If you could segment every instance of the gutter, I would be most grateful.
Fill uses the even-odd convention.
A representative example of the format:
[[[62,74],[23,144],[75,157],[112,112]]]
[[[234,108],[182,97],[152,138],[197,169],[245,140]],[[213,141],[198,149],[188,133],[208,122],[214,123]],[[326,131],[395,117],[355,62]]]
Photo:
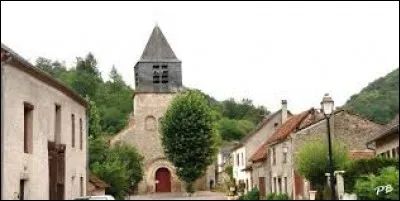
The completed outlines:
[[[4,80],[5,72],[4,73],[5,68],[5,64],[11,60],[12,58],[8,52],[2,52],[1,55],[1,200],[3,200],[5,199],[4,182],[4,157],[5,159],[4,154],[4,88],[5,90],[4,82],[5,84]]]

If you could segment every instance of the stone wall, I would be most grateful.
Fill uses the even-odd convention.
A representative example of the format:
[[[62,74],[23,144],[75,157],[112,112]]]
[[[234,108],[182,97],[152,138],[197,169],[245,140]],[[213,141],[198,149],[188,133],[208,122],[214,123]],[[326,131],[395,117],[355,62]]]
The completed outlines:
[[[331,128],[331,136],[332,140],[338,140],[346,145],[349,151],[354,150],[362,150],[367,149],[366,142],[379,132],[383,127],[382,125],[376,124],[372,122],[355,115],[351,115],[344,111],[340,111],[330,118]],[[291,134],[293,147],[292,154],[294,160],[297,152],[302,148],[304,144],[313,140],[316,139],[328,140],[327,133],[327,124],[326,120],[322,120],[310,126]],[[305,195],[302,197],[307,197],[310,195]],[[293,161],[294,166],[295,161]]]
[[[48,151],[47,147],[48,141],[55,141],[55,104],[61,105],[61,133],[60,143],[66,144],[65,189],[65,199],[73,199],[80,196],[80,178],[83,177],[83,188],[86,193],[86,164],[87,160],[86,141],[86,108],[57,89],[46,84],[18,69],[10,65],[5,65],[4,76],[4,117],[4,146],[4,178],[5,183],[2,186],[4,194],[3,199],[15,199],[17,194],[19,193],[20,179],[26,179],[24,199],[31,199],[44,200],[49,199],[49,184]],[[24,101],[28,102],[34,106],[33,115],[33,126],[32,153],[28,154],[24,152]],[[71,114],[75,114],[75,147],[72,149],[71,130]],[[80,149],[79,123],[79,119],[82,119],[83,149]]]
[[[382,130],[383,126],[372,122],[355,115],[351,115],[344,111],[335,114],[334,117],[331,117],[331,136],[332,140],[338,140],[346,145],[349,149],[349,151],[355,149],[360,150],[367,149],[366,144],[370,139]],[[317,123],[299,131],[291,135],[295,140],[293,141],[294,147],[294,154],[301,148],[304,143],[316,138],[328,140],[327,133],[327,124],[326,120],[322,120]]]

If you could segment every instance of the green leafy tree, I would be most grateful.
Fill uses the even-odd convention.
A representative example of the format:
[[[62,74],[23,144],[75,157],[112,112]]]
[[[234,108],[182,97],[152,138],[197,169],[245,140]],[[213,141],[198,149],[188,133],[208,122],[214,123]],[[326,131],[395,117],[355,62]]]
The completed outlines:
[[[391,166],[395,167],[399,170],[399,159],[397,158],[375,157],[373,158],[365,159],[361,159],[349,162],[345,169],[345,172],[343,176],[344,178],[344,183],[345,191],[349,193],[351,193],[354,191],[354,187],[357,179],[362,175],[375,174],[375,175],[379,173],[383,168]]]
[[[384,124],[389,122],[398,114],[399,108],[399,68],[395,69],[395,70],[383,77],[379,78],[368,85],[368,86],[361,90],[361,92],[350,97],[350,99],[345,103],[345,108],[378,123]]]
[[[198,92],[190,90],[177,95],[173,100],[167,109],[161,122],[162,144],[167,158],[173,163],[176,168],[176,172],[179,178],[187,183],[186,191],[190,193],[194,192],[193,184],[195,180],[203,176],[208,166],[214,161],[217,148],[216,142],[218,137],[215,124],[215,118],[212,114],[212,110],[205,97]]]
[[[88,110],[89,116],[89,136],[97,137],[101,132],[100,120],[99,113],[97,109],[96,105],[94,101],[89,101],[89,106]]]
[[[315,139],[307,142],[303,145],[299,151],[295,156],[295,167],[297,171],[309,181],[310,181],[311,185],[316,187],[318,191],[322,192],[326,182],[326,178],[325,173],[329,172],[328,144],[326,140],[319,139]],[[345,145],[337,141],[333,141],[332,146],[333,152],[334,170],[342,170],[349,163],[348,154],[348,150]]]
[[[221,119],[218,124],[218,129],[221,136],[222,140],[227,141],[238,140],[242,139],[245,135],[254,129],[255,127],[254,123],[248,120],[236,120],[225,118],[221,118]]]
[[[123,144],[116,144],[114,147],[105,149],[101,152],[100,148],[104,148],[104,139],[96,139],[90,144],[92,145],[91,150],[96,153],[91,153],[91,171],[101,179],[110,184],[110,188],[107,189],[106,192],[113,195],[118,199],[123,199],[125,195],[131,191],[131,187],[139,183],[142,179],[143,175],[143,171],[142,167],[143,157],[138,153],[136,149],[130,146]]]
[[[399,170],[394,167],[387,167],[382,169],[378,175],[371,174],[362,178],[360,178],[356,181],[355,190],[358,198],[364,200],[399,200]],[[392,191],[386,193],[386,190],[380,189],[381,191],[377,194],[377,187],[381,187],[379,186],[385,187],[390,186]]]

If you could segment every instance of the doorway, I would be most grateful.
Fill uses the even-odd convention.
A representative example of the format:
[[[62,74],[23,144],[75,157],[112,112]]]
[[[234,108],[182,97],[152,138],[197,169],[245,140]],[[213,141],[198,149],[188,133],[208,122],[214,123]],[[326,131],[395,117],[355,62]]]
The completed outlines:
[[[260,196],[264,197],[265,195],[266,197],[266,192],[265,181],[265,177],[259,177],[259,188]]]
[[[156,192],[171,192],[171,175],[170,171],[166,168],[159,168],[156,172]]]

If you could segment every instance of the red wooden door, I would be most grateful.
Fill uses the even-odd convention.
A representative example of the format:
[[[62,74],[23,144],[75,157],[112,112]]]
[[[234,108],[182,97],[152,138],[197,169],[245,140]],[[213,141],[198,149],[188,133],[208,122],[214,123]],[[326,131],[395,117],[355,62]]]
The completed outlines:
[[[166,168],[161,168],[156,171],[156,192],[171,192],[171,175],[168,169]]]

